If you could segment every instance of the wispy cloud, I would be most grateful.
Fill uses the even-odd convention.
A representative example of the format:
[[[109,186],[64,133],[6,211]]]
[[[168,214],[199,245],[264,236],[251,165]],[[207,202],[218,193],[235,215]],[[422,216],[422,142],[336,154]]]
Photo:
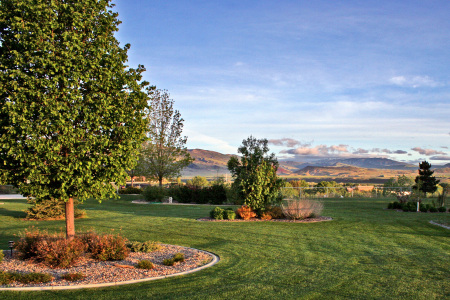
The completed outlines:
[[[307,142],[305,143],[298,140],[293,139],[289,138],[283,138],[281,139],[270,139],[268,140],[269,144],[271,144],[277,146],[285,146],[291,148],[297,146],[310,146],[311,144],[311,142]]]
[[[418,152],[420,154],[429,156],[434,155],[446,155],[448,154],[442,151],[439,151],[431,149],[424,149],[420,147],[415,147],[410,150],[412,150]]]
[[[445,161],[450,161],[450,156],[434,156],[429,158],[432,160],[436,160]]]
[[[436,87],[441,85],[440,83],[434,80],[428,76],[395,76],[390,78],[390,83],[400,86],[405,87],[410,87],[414,88],[423,87]]]

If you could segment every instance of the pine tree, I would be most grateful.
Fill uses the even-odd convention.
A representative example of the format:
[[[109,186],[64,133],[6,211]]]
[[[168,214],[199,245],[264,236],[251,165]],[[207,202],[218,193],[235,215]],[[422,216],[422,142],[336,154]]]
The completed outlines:
[[[422,192],[426,194],[427,193],[432,193],[436,192],[437,188],[437,185],[440,181],[436,179],[433,175],[434,171],[431,171],[431,165],[426,161],[421,162],[423,163],[419,163],[419,169],[418,171],[419,175],[415,178],[415,182],[416,184],[413,188]]]

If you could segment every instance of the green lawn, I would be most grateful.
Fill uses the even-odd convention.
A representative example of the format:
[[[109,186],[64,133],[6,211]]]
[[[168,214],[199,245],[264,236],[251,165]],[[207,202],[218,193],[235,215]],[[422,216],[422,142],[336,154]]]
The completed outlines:
[[[54,298],[95,299],[315,299],[445,299],[450,297],[450,231],[427,223],[433,220],[449,223],[450,214],[403,213],[384,209],[387,205],[387,200],[373,199],[326,199],[323,215],[334,217],[333,221],[309,224],[264,222],[246,223],[226,223],[200,222],[195,219],[207,216],[213,206],[135,205],[123,196],[122,200],[107,200],[99,204],[95,201],[89,201],[81,207],[87,210],[89,218],[76,221],[76,231],[93,229],[99,232],[107,232],[111,229],[120,230],[130,240],[156,240],[164,243],[188,246],[211,251],[220,256],[221,261],[211,268],[189,275],[145,283],[106,288],[51,292],[0,292],[0,299],[50,299]],[[64,230],[64,221],[37,222],[20,220],[27,205],[24,200],[0,200],[5,204],[0,206],[0,247],[6,249],[8,241],[15,238],[15,234],[32,225],[42,229],[55,230]]]

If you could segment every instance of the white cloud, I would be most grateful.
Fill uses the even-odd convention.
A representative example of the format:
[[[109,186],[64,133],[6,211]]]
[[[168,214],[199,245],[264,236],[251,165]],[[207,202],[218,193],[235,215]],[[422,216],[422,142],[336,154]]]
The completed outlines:
[[[441,85],[440,83],[434,80],[428,76],[409,76],[411,77],[403,76],[395,76],[389,79],[392,84],[404,87],[411,87],[415,88],[422,87],[436,87]]]

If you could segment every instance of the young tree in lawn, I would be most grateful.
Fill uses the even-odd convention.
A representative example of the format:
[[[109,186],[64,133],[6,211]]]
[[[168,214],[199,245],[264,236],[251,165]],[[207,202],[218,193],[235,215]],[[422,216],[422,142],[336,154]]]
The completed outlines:
[[[0,159],[1,181],[18,187],[22,194],[42,201],[56,199],[65,203],[66,230],[67,238],[72,239],[75,232],[73,199],[82,200],[93,197],[100,200],[116,195],[111,182],[124,183],[127,177],[126,169],[132,168],[139,148],[144,140],[147,126],[144,110],[148,107],[146,93],[142,91],[149,83],[140,81],[144,66],[134,69],[126,67],[128,44],[121,48],[114,35],[120,22],[111,8],[110,0],[27,1],[23,0],[1,0],[0,6],[0,81],[2,88],[0,92]]]
[[[436,179],[433,175],[434,171],[431,170],[431,164],[426,161],[422,161],[424,162],[419,163],[419,168],[418,172],[419,174],[415,179],[415,183],[417,184],[413,186],[414,189],[423,192],[426,196],[426,193],[432,193],[436,192],[437,188],[437,185],[440,181]]]
[[[181,117],[181,113],[173,108],[174,101],[170,99],[167,91],[161,90],[156,90],[149,93],[150,100],[150,108],[147,115],[149,122],[147,133],[150,140],[144,143],[139,156],[139,161],[135,171],[140,175],[145,176],[158,181],[161,187],[164,178],[169,179],[179,177],[182,169],[186,167],[194,160],[190,155],[185,146],[188,137],[181,137],[184,121]]]
[[[234,187],[238,189],[244,203],[254,210],[260,210],[269,205],[275,201],[280,189],[284,182],[276,176],[276,172],[278,168],[278,163],[274,153],[268,155],[269,151],[267,139],[257,139],[251,136],[243,141],[242,145],[238,149],[238,153],[242,154],[240,160],[234,156],[230,158],[227,165],[234,179]]]

